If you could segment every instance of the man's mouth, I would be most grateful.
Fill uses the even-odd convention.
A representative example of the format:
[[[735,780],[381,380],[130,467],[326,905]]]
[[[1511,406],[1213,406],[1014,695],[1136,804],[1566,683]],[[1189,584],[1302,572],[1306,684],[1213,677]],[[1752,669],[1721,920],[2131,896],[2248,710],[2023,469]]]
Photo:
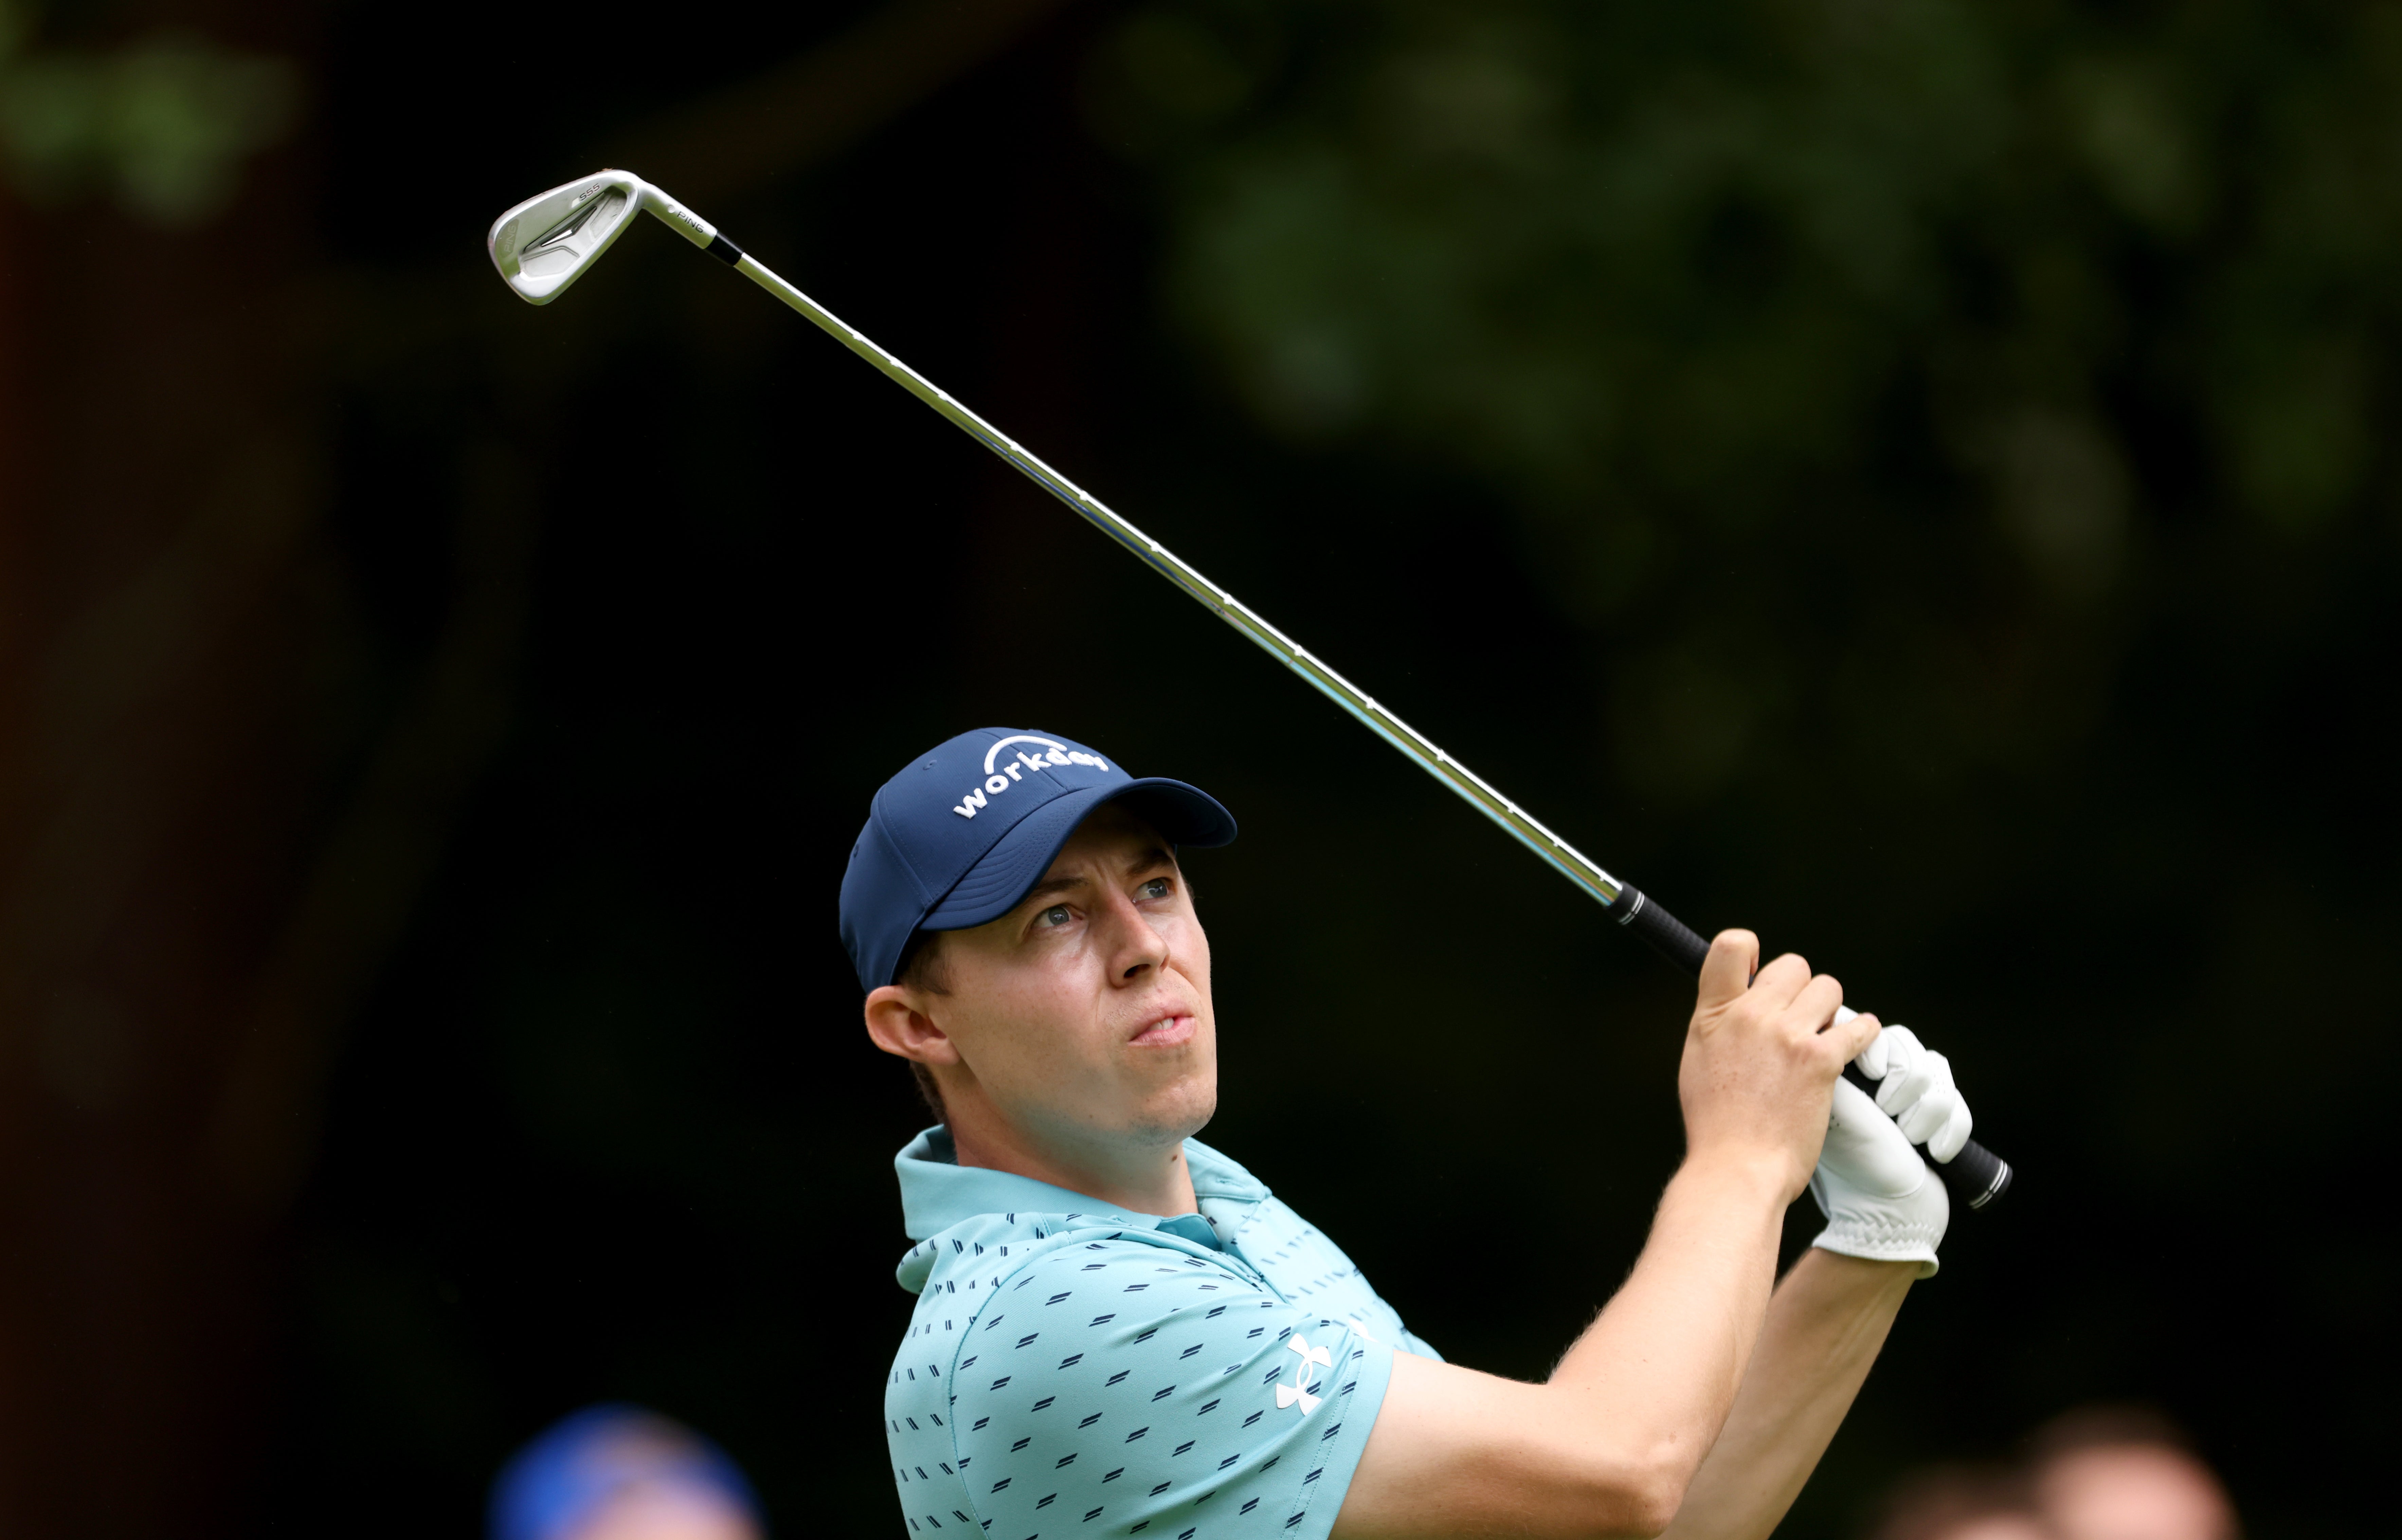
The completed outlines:
[[[1169,1014],[1153,1021],[1131,1039],[1132,1045],[1151,1047],[1173,1047],[1190,1041],[1196,1031],[1196,1019],[1192,1015]]]

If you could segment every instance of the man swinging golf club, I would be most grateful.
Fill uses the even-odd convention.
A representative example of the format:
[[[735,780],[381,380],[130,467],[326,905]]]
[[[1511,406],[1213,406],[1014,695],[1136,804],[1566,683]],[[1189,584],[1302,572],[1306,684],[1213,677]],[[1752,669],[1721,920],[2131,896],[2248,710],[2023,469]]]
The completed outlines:
[[[898,1159],[912,1249],[899,1276],[921,1299],[888,1389],[888,1431],[908,1527],[1014,1533],[1451,1535],[1467,1533],[1765,1535],[1788,1506],[1856,1393],[1912,1277],[1931,1274],[1951,1205],[1911,1143],[1947,1166],[1972,1209],[2008,1190],[2009,1164],[1975,1143],[1947,1065],[1907,1033],[1841,1010],[1839,986],[1788,956],[1758,969],[1757,941],[1732,930],[1709,944],[1559,838],[1255,612],[651,184],[614,170],[556,187],[504,213],[487,239],[499,275],[530,303],[554,301],[646,211],[786,303],[1045,489],[1401,750],[1701,982],[1679,1078],[1689,1148],[1629,1281],[1540,1387],[1454,1368],[1407,1330],[1339,1251],[1236,1164],[1191,1138],[1214,1109],[1216,1071],[1208,947],[1174,851],[1232,839],[1232,818],[1193,787],[1131,777],[1091,750],[1044,735],[987,730],[944,743],[880,790],[843,884],[842,924],[877,1045],[911,1061],[943,1119]],[[1806,1181],[1829,1222],[1810,1254],[1771,1292],[1779,1216]],[[1484,1265],[1498,1309],[1528,1237],[1498,1236]],[[1877,1099],[1835,1078],[1852,1056]]]
[[[1209,947],[1177,852],[1231,842],[1236,822],[1215,800],[1181,781],[1135,777],[1102,754],[1056,735],[985,728],[925,752],[878,791],[842,885],[841,930],[865,991],[865,1026],[877,1047],[908,1060],[943,1117],[897,1157],[909,1249],[897,1275],[919,1299],[886,1387],[885,1420],[901,1506],[911,1532],[1021,1540],[1089,1535],[1168,1537],[1766,1536],[1792,1502],[1852,1401],[1912,1279],[1933,1274],[1950,1203],[1911,1141],[1946,1158],[1967,1140],[1970,1118],[1941,1056],[1867,1016],[1839,1018],[1841,986],[1791,955],[1760,965],[1755,937],[1729,930],[1710,945],[1678,1076],[1688,1148],[1628,1280],[1539,1385],[1450,1365],[1409,1329],[1341,1251],[1242,1167],[1193,1137],[1215,1110],[1217,1078]],[[1540,1236],[1482,1234],[1466,1213],[1444,1222],[1443,1265],[1479,1269],[1494,1309],[1506,1310]],[[1774,1277],[1782,1214],[1807,1185],[1829,1226],[1780,1284]],[[1838,1077],[1855,1056],[1880,1089],[1875,1101]]]

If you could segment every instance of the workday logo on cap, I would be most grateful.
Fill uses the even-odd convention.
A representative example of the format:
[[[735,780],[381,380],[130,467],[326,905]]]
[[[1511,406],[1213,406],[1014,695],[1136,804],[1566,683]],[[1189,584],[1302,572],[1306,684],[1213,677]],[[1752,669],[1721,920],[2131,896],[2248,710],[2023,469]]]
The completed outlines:
[[[987,797],[1004,795],[1028,773],[1045,775],[1056,766],[1083,765],[1109,772],[1111,766],[1098,756],[1059,741],[1031,734],[1015,734],[998,739],[985,754],[981,764],[987,776],[980,787],[971,787],[952,811],[960,817],[973,819],[988,805]],[[1036,746],[1032,752],[1021,748],[996,769],[996,762],[1006,749],[1022,744]]]
[[[1048,869],[1077,825],[1102,803],[1121,800],[1174,845],[1206,846],[1230,843],[1236,830],[1231,814],[1205,793],[1180,781],[1137,777],[1084,745],[1054,736],[1006,728],[986,728],[960,735],[924,753],[878,789],[851,855],[842,886],[840,930],[864,989],[889,983],[912,932],[972,928],[1009,913]]]

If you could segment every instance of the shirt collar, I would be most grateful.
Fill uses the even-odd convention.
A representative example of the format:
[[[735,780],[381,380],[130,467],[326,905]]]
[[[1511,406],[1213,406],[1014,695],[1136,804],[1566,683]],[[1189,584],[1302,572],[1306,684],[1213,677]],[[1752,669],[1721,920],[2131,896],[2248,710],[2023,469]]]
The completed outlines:
[[[1090,1197],[1007,1171],[959,1166],[949,1131],[938,1125],[921,1132],[896,1155],[894,1162],[902,1191],[905,1232],[912,1241],[923,1241],[970,1218],[994,1213],[1097,1214],[1108,1206]],[[1194,1139],[1187,1138],[1183,1146],[1196,1198],[1258,1202],[1270,1196],[1269,1189],[1237,1162]],[[1156,1229],[1177,1217],[1110,1212],[1111,1224]]]

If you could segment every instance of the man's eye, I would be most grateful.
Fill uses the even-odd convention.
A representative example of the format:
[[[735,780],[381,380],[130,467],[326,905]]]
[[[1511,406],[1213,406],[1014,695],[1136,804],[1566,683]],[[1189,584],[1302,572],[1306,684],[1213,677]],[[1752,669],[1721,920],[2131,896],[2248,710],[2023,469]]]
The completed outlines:
[[[1039,923],[1049,927],[1058,927],[1068,925],[1072,917],[1070,909],[1064,905],[1056,905],[1044,911],[1039,917]]]
[[[1166,899],[1171,895],[1171,884],[1167,878],[1154,878],[1142,885],[1141,893],[1146,899]]]

